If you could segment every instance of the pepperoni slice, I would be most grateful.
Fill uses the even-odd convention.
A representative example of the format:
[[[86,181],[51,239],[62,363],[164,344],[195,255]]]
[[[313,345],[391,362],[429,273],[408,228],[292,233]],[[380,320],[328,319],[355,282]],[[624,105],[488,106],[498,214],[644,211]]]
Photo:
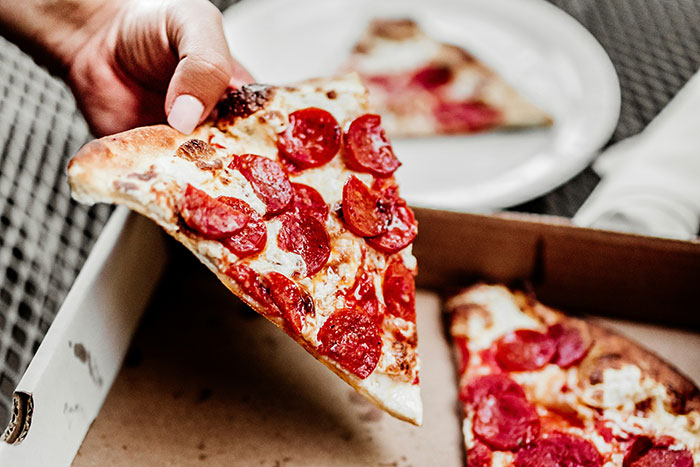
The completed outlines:
[[[393,205],[392,212],[392,221],[385,233],[366,239],[367,243],[376,249],[387,254],[392,254],[398,252],[412,243],[417,234],[417,224],[413,213],[411,209],[407,207],[404,200],[400,199]]]
[[[281,312],[273,300],[267,283],[260,275],[247,265],[240,263],[235,263],[230,266],[225,273],[234,280],[243,290],[247,294],[264,307],[268,314],[275,316],[280,316]]]
[[[292,183],[293,194],[293,198],[290,210],[298,213],[302,215],[308,215],[315,218],[324,225],[329,215],[329,207],[317,190],[307,185],[296,183]]]
[[[245,227],[233,235],[222,240],[223,244],[236,255],[240,258],[256,254],[263,250],[266,244],[267,238],[267,231],[266,226],[260,215],[245,202],[239,199],[231,197],[219,197],[218,200],[248,215],[249,220]]]
[[[390,176],[401,164],[394,154],[393,150],[381,126],[381,116],[374,114],[366,114],[359,117],[352,122],[344,134],[343,157],[348,167],[359,172],[368,172],[380,177]]]
[[[496,347],[495,358],[501,368],[508,371],[529,371],[539,369],[551,361],[557,349],[555,341],[545,334],[531,330],[518,330],[507,334],[495,343]]]
[[[478,404],[490,396],[507,395],[526,399],[525,393],[520,385],[508,376],[504,374],[492,374],[482,376],[475,379],[465,386],[460,394],[460,399],[467,403],[474,404]]]
[[[432,65],[425,67],[415,73],[411,79],[411,82],[428,90],[433,90],[448,83],[452,78],[453,74],[451,68],[445,65]]]
[[[441,102],[434,110],[434,114],[443,132],[452,133],[484,131],[501,123],[503,118],[500,111],[480,101],[465,101],[463,102]]]
[[[285,131],[278,135],[277,145],[280,156],[286,159],[301,168],[319,167],[330,161],[339,150],[341,133],[340,128],[335,118],[327,111],[314,107],[295,111],[289,115],[289,124]]]
[[[239,170],[243,175],[251,184],[255,192],[258,196],[266,205],[266,215],[273,215],[285,210],[292,200],[293,193],[291,185],[287,175],[279,163],[266,157],[252,154],[244,154],[234,158],[228,168]]]
[[[372,237],[380,234],[386,231],[391,220],[390,205],[380,192],[372,191],[358,178],[352,175],[345,184],[343,190],[342,208],[343,218],[349,229],[355,234],[362,237]]]
[[[281,217],[282,225],[277,240],[279,247],[286,251],[292,252],[300,255],[306,264],[307,272],[307,276],[312,276],[321,270],[327,262],[330,255],[330,240],[327,232],[324,226],[316,219],[310,216],[303,216],[296,213],[286,213]]]
[[[650,450],[643,456],[630,464],[630,467],[694,467],[694,462],[691,454],[687,449],[675,450],[671,450],[658,448],[654,448]]]
[[[498,450],[515,450],[535,440],[539,434],[540,428],[540,421],[534,406],[525,399],[521,397],[505,394],[489,395],[476,404],[473,429],[478,438],[491,447]]]
[[[472,467],[491,467],[492,463],[492,452],[490,448],[476,439],[473,447],[467,450],[467,466]]]
[[[560,323],[556,323],[548,328],[547,335],[556,342],[557,350],[552,362],[563,368],[567,368],[581,361],[587,354],[592,344],[592,340],[590,338],[586,340],[579,329],[572,326],[565,326]]]
[[[415,309],[415,283],[412,271],[406,268],[400,259],[391,261],[384,274],[383,287],[384,298],[388,313],[408,321],[415,322],[416,318]]]
[[[320,343],[319,351],[334,360],[342,367],[359,378],[364,379],[372,373],[380,360],[382,343],[377,325],[367,314],[360,310],[342,309],[332,314],[323,325],[317,336]]]
[[[203,191],[188,184],[179,204],[180,215],[188,227],[192,229],[204,237],[210,239],[217,239],[229,236],[242,229],[248,221],[248,216],[242,211],[216,200]]]
[[[310,295],[302,288],[294,282],[282,274],[275,272],[270,272],[264,276],[269,286],[272,299],[282,312],[283,317],[287,328],[294,334],[301,334],[305,322],[306,316],[314,314],[314,303]]]
[[[540,438],[531,446],[519,450],[516,454],[514,463],[516,467],[548,467],[552,466],[571,467],[600,467],[603,463],[603,458],[591,442],[574,435],[556,432],[551,434],[546,438]]]
[[[373,277],[361,268],[356,276],[356,280],[352,287],[348,291],[346,295],[346,301],[349,306],[354,306],[358,307],[368,314],[375,322],[379,323],[383,317],[381,305],[377,297]]]

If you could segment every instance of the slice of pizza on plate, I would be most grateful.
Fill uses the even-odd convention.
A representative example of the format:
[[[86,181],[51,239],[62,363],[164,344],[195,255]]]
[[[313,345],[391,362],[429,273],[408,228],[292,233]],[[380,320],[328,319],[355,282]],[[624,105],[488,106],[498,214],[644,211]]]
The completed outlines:
[[[468,466],[486,466],[687,467],[700,464],[700,392],[692,382],[667,363],[631,341],[590,322],[565,315],[538,302],[533,296],[498,285],[477,284],[456,294],[446,302],[458,370],[460,400],[463,407],[463,431]]]
[[[375,19],[369,24],[342,69],[356,71],[369,89],[372,104],[383,118],[384,127],[391,136],[428,136],[440,134],[462,134],[505,128],[547,126],[552,124],[551,116],[530,102],[486,65],[463,49],[454,45],[443,43],[427,35],[416,22],[410,19]]]
[[[312,80],[291,86],[251,85],[229,92],[217,106],[217,115],[186,136],[164,125],[136,129],[87,143],[69,163],[68,174],[74,198],[85,203],[105,202],[122,204],[152,219],[195,254],[232,292],[298,342],[305,349],[371,401],[398,418],[420,426],[422,420],[414,297],[416,261],[410,250],[418,229],[413,214],[399,194],[393,174],[400,164],[384,134],[379,117],[370,110],[365,89],[355,74],[335,79]]]

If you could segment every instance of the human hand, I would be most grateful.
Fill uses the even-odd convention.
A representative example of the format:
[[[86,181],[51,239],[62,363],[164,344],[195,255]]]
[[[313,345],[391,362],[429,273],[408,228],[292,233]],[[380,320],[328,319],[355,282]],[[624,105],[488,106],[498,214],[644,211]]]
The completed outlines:
[[[93,132],[98,135],[110,134],[138,126],[162,122],[166,119],[172,126],[184,133],[190,133],[196,125],[206,117],[229,85],[236,86],[252,81],[251,75],[231,57],[222,29],[220,12],[207,0],[142,1],[116,2],[106,2],[105,10],[93,16],[95,32],[66,60],[69,64],[67,80]]]
[[[207,0],[30,0],[26,9],[13,8],[6,3],[0,6],[2,20],[19,37],[18,44],[29,42],[27,49],[42,61],[50,62],[67,81],[93,133],[99,137],[140,126],[167,121],[176,129],[188,134],[206,117],[229,85],[236,87],[253,80],[251,75],[231,57],[222,29],[220,12]]]

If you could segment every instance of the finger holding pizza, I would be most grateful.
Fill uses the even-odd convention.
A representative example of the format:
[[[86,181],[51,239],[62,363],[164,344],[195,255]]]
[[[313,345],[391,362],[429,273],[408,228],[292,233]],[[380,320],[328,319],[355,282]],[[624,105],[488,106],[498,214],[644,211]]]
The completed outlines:
[[[56,0],[48,2],[32,0],[23,4],[22,8],[13,8],[10,2],[0,2],[0,32],[12,39],[37,60],[64,78],[75,96],[79,107],[95,135],[102,136],[145,125],[168,121],[175,129],[188,134],[207,117],[228,86],[236,87],[254,80],[252,76],[232,58],[224,36],[220,12],[207,0],[140,1]]]

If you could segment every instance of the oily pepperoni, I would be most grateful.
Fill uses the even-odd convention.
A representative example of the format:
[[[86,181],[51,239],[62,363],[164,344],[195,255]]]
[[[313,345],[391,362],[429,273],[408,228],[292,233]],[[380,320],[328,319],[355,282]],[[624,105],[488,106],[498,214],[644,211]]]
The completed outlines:
[[[392,254],[397,252],[408,246],[415,238],[417,234],[417,224],[413,212],[406,204],[404,200],[400,199],[394,203],[392,210],[392,221],[387,230],[382,234],[366,239],[367,243],[376,249],[387,254]]]
[[[359,172],[368,172],[380,177],[390,176],[401,164],[396,157],[381,125],[381,116],[373,114],[366,114],[359,117],[352,122],[344,134],[343,157],[348,167]]]
[[[317,190],[307,185],[296,183],[292,183],[293,197],[290,211],[298,213],[302,215],[308,215],[315,218],[324,225],[326,221],[329,213],[329,207]]]
[[[569,467],[600,467],[603,463],[603,459],[592,443],[575,435],[555,432],[551,434],[546,438],[540,438],[533,445],[522,449],[517,452],[514,463],[516,467],[548,467],[552,466]]]
[[[273,215],[283,211],[289,205],[292,200],[293,193],[291,185],[287,175],[279,163],[266,157],[252,154],[244,154],[234,158],[228,168],[239,170],[243,175],[251,184],[256,194],[266,205],[266,215]]]
[[[260,215],[245,202],[239,199],[231,197],[219,197],[218,200],[226,204],[247,214],[249,218],[249,220],[245,227],[233,235],[229,237],[222,239],[222,243],[238,257],[244,257],[256,254],[263,250],[266,244],[267,238],[267,231],[266,226]]]
[[[271,272],[264,275],[269,288],[272,299],[282,312],[283,317],[287,328],[293,334],[300,335],[305,322],[306,316],[314,314],[314,304],[312,298],[307,292],[294,282],[282,274],[275,272]]]
[[[482,399],[475,407],[473,430],[482,442],[497,450],[515,450],[535,440],[539,434],[540,428],[540,420],[534,406],[525,399],[521,397],[505,394],[489,395]]]
[[[460,399],[466,403],[475,404],[479,404],[490,396],[507,395],[526,399],[525,393],[520,385],[508,376],[504,374],[492,374],[482,376],[475,379],[468,384],[460,394]]]
[[[327,111],[317,108],[307,108],[293,112],[289,116],[289,124],[285,131],[278,135],[277,145],[280,156],[291,162],[300,168],[320,167],[330,161],[339,150],[341,134],[339,125],[333,116]]]
[[[353,175],[348,179],[343,188],[342,211],[343,218],[349,229],[355,234],[362,237],[371,237],[376,236],[386,231],[391,220],[390,206],[380,192],[371,190],[358,178]]]
[[[468,348],[467,339],[464,337],[459,336],[454,338],[453,337],[454,345],[456,350],[457,358],[458,370],[458,374],[461,375],[465,372],[468,366],[469,362],[470,353]]]
[[[406,268],[400,259],[391,262],[384,273],[383,286],[383,293],[388,313],[408,321],[415,322],[416,318],[415,309],[415,283],[412,271]]]
[[[358,307],[365,312],[376,322],[379,323],[383,317],[383,311],[381,305],[378,300],[374,283],[373,276],[362,269],[356,274],[356,281],[346,294],[346,303],[350,306]]]
[[[262,305],[268,313],[274,316],[279,316],[281,312],[273,300],[267,283],[260,275],[247,265],[241,263],[237,263],[231,265],[225,273],[234,280],[243,290],[247,294]]]
[[[592,343],[591,339],[586,340],[579,329],[572,326],[565,326],[560,323],[556,323],[548,328],[547,335],[556,342],[557,350],[552,362],[563,368],[567,368],[581,361],[587,355]]]
[[[300,215],[296,213],[285,213],[281,218],[282,224],[277,241],[280,248],[286,251],[292,252],[300,255],[306,264],[307,272],[306,276],[312,276],[322,269],[327,262],[330,255],[330,241],[329,236],[323,224],[313,217]]]
[[[419,86],[429,90],[433,90],[448,83],[452,78],[453,74],[451,68],[445,65],[431,65],[421,69],[415,73],[411,79],[411,82]]]
[[[245,212],[223,203],[213,198],[203,191],[188,184],[180,201],[180,216],[189,227],[207,239],[216,239],[229,236],[240,230],[245,226],[249,219]]]
[[[343,368],[362,379],[370,375],[377,365],[380,359],[382,343],[377,325],[367,314],[360,310],[354,309],[341,309],[332,314],[323,325],[317,336],[320,343],[319,351],[334,360]]]
[[[434,110],[434,114],[443,132],[451,133],[484,131],[501,123],[503,118],[500,111],[480,101],[466,101],[462,102],[442,102],[438,104]]]
[[[491,467],[492,463],[492,452],[489,447],[475,439],[473,447],[467,450],[467,467]]]
[[[495,358],[501,368],[508,371],[529,371],[538,369],[550,362],[556,351],[556,342],[545,334],[531,330],[517,330],[506,335],[500,339],[495,343],[496,347]]]
[[[694,463],[692,455],[687,449],[675,450],[671,450],[659,448],[654,448],[650,450],[643,456],[630,464],[630,467],[693,467]]]

